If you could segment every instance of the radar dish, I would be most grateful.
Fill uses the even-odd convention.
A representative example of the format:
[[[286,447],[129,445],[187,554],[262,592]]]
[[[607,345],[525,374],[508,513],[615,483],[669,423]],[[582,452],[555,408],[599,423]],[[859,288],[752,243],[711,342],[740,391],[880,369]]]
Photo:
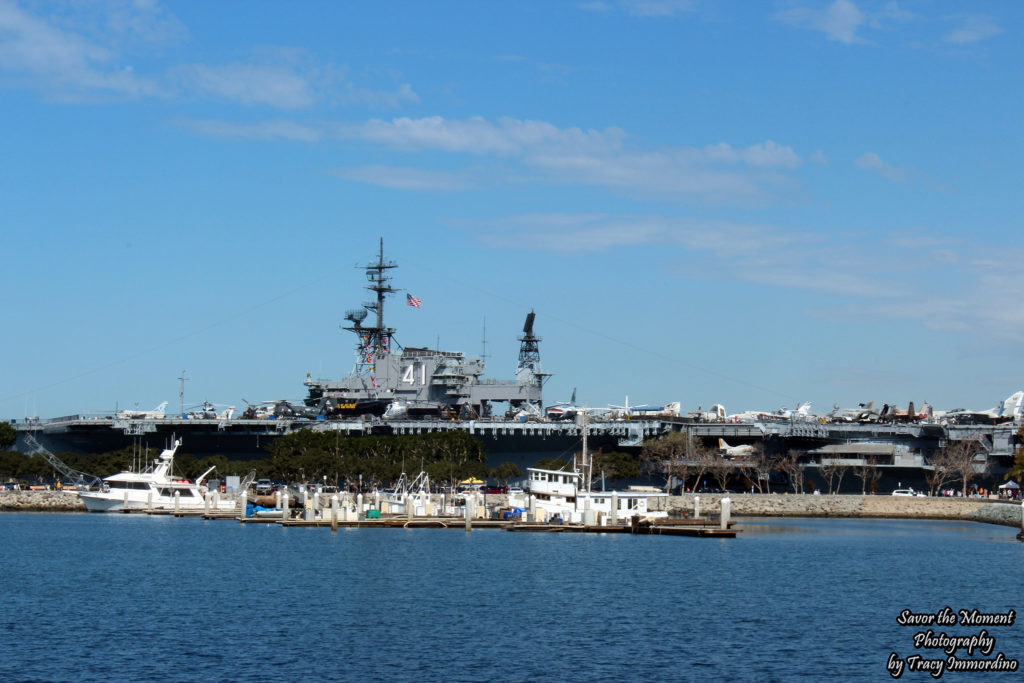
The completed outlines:
[[[357,324],[361,323],[367,317],[368,313],[365,309],[353,309],[346,311],[345,318]]]

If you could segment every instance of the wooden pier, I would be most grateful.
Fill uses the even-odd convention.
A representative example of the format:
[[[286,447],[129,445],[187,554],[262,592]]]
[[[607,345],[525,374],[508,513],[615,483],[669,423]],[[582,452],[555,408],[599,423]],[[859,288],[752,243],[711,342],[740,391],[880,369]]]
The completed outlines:
[[[511,523],[507,528],[509,531],[526,532],[571,533],[617,533],[639,535],[665,535],[710,538],[735,538],[740,530],[733,528],[733,522],[725,529],[696,522],[688,523],[661,523],[655,524],[598,526],[594,525],[564,525],[540,523],[518,523]]]
[[[209,520],[224,520],[235,521],[245,524],[274,524],[286,527],[371,528],[385,528],[420,529],[425,528],[462,530],[473,529],[496,529],[518,532],[575,533],[605,533],[647,535],[664,535],[715,538],[735,538],[740,531],[734,528],[735,522],[730,521],[724,530],[718,522],[710,520],[662,520],[656,523],[605,525],[557,524],[490,519],[473,519],[467,528],[464,517],[434,517],[409,519],[401,516],[354,520],[332,520],[328,517],[308,520],[298,518],[284,519],[277,517],[239,517],[238,513],[190,511],[173,514],[178,517],[197,517]]]

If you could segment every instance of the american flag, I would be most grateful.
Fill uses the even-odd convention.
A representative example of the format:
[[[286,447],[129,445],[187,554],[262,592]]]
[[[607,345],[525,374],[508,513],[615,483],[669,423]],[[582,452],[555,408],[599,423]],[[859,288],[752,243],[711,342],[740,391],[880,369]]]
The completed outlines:
[[[418,308],[420,308],[421,304],[422,303],[420,299],[412,295],[407,293],[407,305]]]

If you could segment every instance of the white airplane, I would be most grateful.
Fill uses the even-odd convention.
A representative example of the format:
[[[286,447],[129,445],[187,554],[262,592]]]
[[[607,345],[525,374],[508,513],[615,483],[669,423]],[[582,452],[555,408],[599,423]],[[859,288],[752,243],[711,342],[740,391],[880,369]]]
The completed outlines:
[[[946,419],[952,422],[976,424],[993,424],[1014,421],[1020,418],[1022,414],[1022,405],[1024,405],[1024,391],[1018,391],[1008,397],[994,408],[989,410],[973,411],[962,409],[943,412],[935,411],[933,416],[937,419]]]
[[[613,419],[624,419],[629,420],[636,409],[647,407],[647,404],[633,405],[632,407],[629,403],[628,395],[626,395],[624,405],[609,405]]]
[[[714,404],[709,411],[704,411],[700,405],[697,411],[687,411],[687,417],[699,422],[723,422],[728,418],[724,407],[720,404]]]
[[[558,402],[544,409],[545,415],[550,420],[574,420],[582,408],[576,405],[576,390],[575,387],[569,401]]]
[[[805,402],[798,405],[794,411],[787,408],[781,408],[775,412],[757,411],[744,411],[727,417],[727,421],[744,422],[752,422],[785,420],[793,418],[805,418],[810,416],[811,402]]]
[[[633,407],[634,414],[639,416],[648,418],[671,417],[679,417],[681,413],[681,403],[677,401],[660,406],[644,407]]]
[[[783,419],[798,418],[805,418],[810,416],[811,401],[807,401],[798,405],[796,409],[792,411],[786,408],[781,408],[776,414]]]
[[[116,416],[119,419],[162,419],[166,417],[165,409],[169,402],[164,401],[151,411],[127,410],[117,411]]]
[[[728,457],[748,455],[752,454],[755,450],[753,445],[747,445],[731,446],[723,439],[719,437],[719,452]]]

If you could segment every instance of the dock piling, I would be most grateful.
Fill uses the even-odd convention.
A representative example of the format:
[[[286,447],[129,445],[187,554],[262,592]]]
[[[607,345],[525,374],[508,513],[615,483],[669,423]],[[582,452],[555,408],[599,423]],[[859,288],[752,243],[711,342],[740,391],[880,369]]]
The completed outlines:
[[[700,496],[695,494],[694,499],[694,519],[700,519]]]
[[[731,507],[731,498],[725,497],[720,502],[721,506],[720,525],[720,529],[727,530],[729,526]]]

